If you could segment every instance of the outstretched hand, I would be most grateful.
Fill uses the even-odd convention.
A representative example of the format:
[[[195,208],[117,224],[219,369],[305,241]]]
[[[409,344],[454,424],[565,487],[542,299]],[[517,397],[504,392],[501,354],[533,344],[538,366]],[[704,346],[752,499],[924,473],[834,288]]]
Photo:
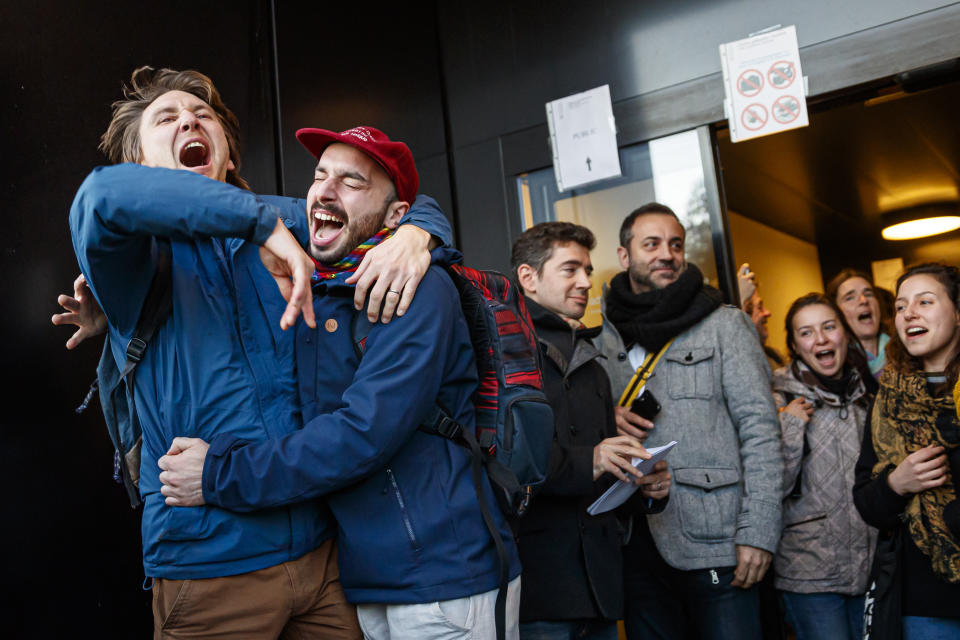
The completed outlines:
[[[313,262],[283,223],[282,219],[278,218],[276,227],[260,249],[260,257],[267,270],[275,280],[282,296],[288,303],[280,322],[281,329],[285,330],[293,326],[298,315],[302,312],[304,320],[311,329],[316,327],[312,300],[311,279],[314,269]]]
[[[79,328],[66,342],[66,349],[74,349],[88,338],[105,333],[107,329],[107,318],[97,303],[82,273],[76,279],[73,284],[74,290],[73,296],[62,294],[58,296],[57,303],[67,311],[53,315],[51,320],[53,324],[59,326],[71,324]]]
[[[371,323],[380,319],[386,324],[396,315],[401,316],[406,312],[414,297],[417,287],[430,265],[429,245],[431,238],[429,233],[411,224],[401,225],[392,236],[367,252],[355,273],[345,281],[348,285],[356,283],[354,300],[355,308],[361,311],[369,291],[367,316]]]
[[[161,492],[168,506],[199,506],[205,504],[202,489],[202,476],[204,461],[209,446],[204,440],[197,438],[178,437],[173,440],[167,454],[158,459],[158,465],[162,471],[158,476],[162,483]]]

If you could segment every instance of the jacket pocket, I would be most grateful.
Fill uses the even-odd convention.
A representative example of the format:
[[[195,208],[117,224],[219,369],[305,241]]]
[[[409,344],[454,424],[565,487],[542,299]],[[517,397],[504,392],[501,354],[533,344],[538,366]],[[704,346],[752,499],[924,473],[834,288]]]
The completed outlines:
[[[689,467],[691,468],[673,468],[673,477],[676,488],[676,498],[680,521],[683,532],[689,539],[706,541],[720,541],[732,539],[735,535],[740,501],[740,473],[733,467]]]
[[[831,546],[837,543],[825,535],[827,518],[825,513],[807,515],[804,519],[790,523],[784,527],[775,562],[776,574],[782,578],[794,580],[823,580],[832,578],[837,574],[838,554],[831,552]]]
[[[714,347],[699,347],[697,348],[685,348],[667,353],[664,357],[667,362],[667,379],[670,397],[675,399],[694,398],[708,399],[714,396],[713,363]]]

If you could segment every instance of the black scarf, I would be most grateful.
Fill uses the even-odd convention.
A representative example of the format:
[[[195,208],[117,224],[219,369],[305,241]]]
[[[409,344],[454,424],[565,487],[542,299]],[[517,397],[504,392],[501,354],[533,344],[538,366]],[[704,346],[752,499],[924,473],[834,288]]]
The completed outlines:
[[[638,343],[649,352],[659,351],[668,341],[704,318],[720,306],[723,297],[720,291],[709,285],[704,285],[701,271],[693,263],[687,263],[687,267],[674,282],[663,288],[636,294],[631,290],[628,272],[622,272],[613,277],[606,299],[606,316],[613,324],[628,347]]]

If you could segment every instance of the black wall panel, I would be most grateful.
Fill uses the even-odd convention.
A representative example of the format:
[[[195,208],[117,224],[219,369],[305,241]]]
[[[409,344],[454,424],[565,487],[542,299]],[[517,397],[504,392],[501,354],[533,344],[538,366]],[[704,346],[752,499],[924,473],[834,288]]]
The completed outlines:
[[[375,11],[359,13],[354,5],[337,3],[298,5],[278,3],[278,58],[286,195],[303,196],[312,180],[315,160],[293,137],[297,128],[314,127],[340,131],[360,125],[373,126],[410,146],[420,173],[420,191],[435,197],[449,217],[453,213],[448,169],[440,155],[446,153],[438,44],[433,3],[410,3],[378,7]]]

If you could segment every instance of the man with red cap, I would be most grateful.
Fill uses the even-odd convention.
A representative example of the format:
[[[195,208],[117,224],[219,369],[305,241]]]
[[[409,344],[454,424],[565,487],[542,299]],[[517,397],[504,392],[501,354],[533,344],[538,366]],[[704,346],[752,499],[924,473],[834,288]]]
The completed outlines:
[[[494,539],[485,526],[472,480],[470,453],[449,440],[417,429],[439,407],[468,430],[474,427],[473,392],[477,384],[473,348],[455,287],[441,266],[429,268],[407,313],[388,324],[374,324],[361,344],[355,344],[353,294],[345,279],[348,268],[395,230],[416,191],[418,179],[410,150],[372,127],[358,127],[339,133],[316,129],[299,130],[297,138],[318,160],[307,200],[311,255],[316,263],[313,292],[317,329],[298,324],[296,346],[299,387],[306,425],[301,431],[254,443],[232,434],[219,435],[209,443],[189,438],[175,438],[170,454],[159,460],[168,504],[183,506],[210,504],[240,512],[284,506],[324,495],[337,521],[340,577],[347,599],[357,605],[360,626],[367,638],[496,638],[495,610],[500,572]],[[504,515],[494,509],[495,525],[508,546],[510,587],[506,594],[506,636],[516,638],[519,597],[519,560]],[[456,251],[435,250],[434,260],[456,260]],[[489,484],[483,483],[488,503],[496,501]]]
[[[167,452],[176,434],[212,439],[225,434],[249,440],[294,433],[303,426],[295,369],[295,334],[287,329],[300,311],[313,326],[310,292],[314,265],[301,246],[308,233],[303,200],[253,195],[239,175],[239,125],[208,77],[195,71],[136,69],[121,101],[113,103],[113,118],[100,146],[117,165],[95,169],[82,184],[71,207],[70,224],[75,252],[90,289],[78,284],[80,296],[58,320],[80,326],[68,347],[101,330],[109,333],[99,368],[103,411],[115,440],[114,474],[123,480],[132,502],[142,501],[143,567],[152,584],[155,638],[267,638],[314,637],[356,639],[360,634],[353,605],[347,603],[338,579],[335,526],[324,501],[316,500],[252,512],[230,511],[212,506],[183,510],[164,503],[157,460]],[[419,198],[409,218],[442,234],[446,222],[436,205]],[[406,241],[398,237],[383,246],[423,252],[422,274],[430,258],[411,237],[422,233],[405,226]],[[320,351],[308,366],[322,380],[341,364]],[[166,290],[170,312],[147,311],[150,290]],[[389,277],[388,303],[405,296],[411,281]],[[318,244],[334,245],[330,222],[310,225]],[[140,327],[144,315],[159,322],[144,351]],[[355,175],[337,175],[343,189],[362,191]],[[132,352],[139,361],[134,373],[120,374]],[[404,197],[412,201],[417,184],[404,183]],[[341,275],[366,280],[366,276],[344,267]],[[153,289],[166,273],[169,285]],[[354,308],[351,288],[344,305]],[[392,213],[407,211],[406,202]]]

